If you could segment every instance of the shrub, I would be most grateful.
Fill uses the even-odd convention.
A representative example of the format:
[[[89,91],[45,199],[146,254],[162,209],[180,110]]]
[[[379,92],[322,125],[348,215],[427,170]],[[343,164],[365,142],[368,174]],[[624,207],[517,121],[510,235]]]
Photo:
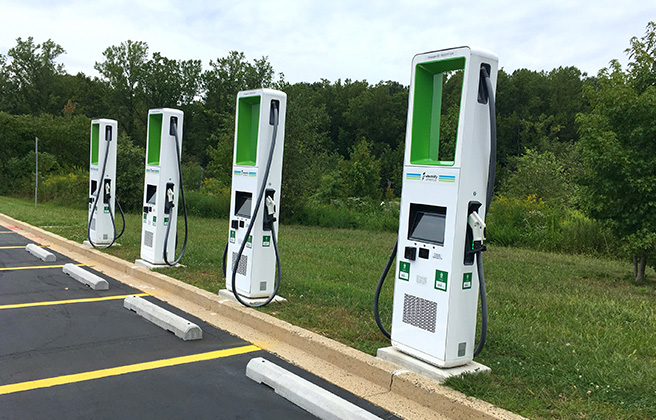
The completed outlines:
[[[204,173],[204,169],[198,164],[194,162],[186,162],[182,164],[183,179],[185,191],[198,190],[202,187],[203,177]]]
[[[125,212],[141,212],[144,190],[144,163],[145,151],[142,147],[135,145],[129,137],[120,134],[117,144],[116,196]]]
[[[71,172],[63,174],[57,174],[49,176],[45,181],[41,183],[38,196],[40,201],[45,202],[53,202],[59,205],[84,209],[87,207],[87,198],[89,181],[88,172],[80,168],[76,168]]]
[[[330,228],[362,229],[376,231],[398,231],[399,209],[399,201],[386,201],[382,202],[354,197],[340,200],[332,200],[328,205],[314,200],[309,200],[302,206],[302,210],[297,213],[294,218],[287,222]]]
[[[224,218],[228,217],[230,206],[230,194],[217,196],[207,194],[200,191],[185,191],[185,197],[188,214],[201,217],[216,218]]]
[[[524,198],[501,196],[495,196],[491,204],[489,214],[486,218],[488,238],[489,242],[505,246],[515,246],[560,252],[611,255],[613,251],[613,238],[609,231],[598,221],[588,218],[578,211],[556,204],[548,203],[534,195],[530,195]]]
[[[229,216],[231,194],[229,188],[222,186],[221,181],[214,178],[207,178],[203,180],[201,191],[189,190],[185,189],[185,196],[188,213],[194,215],[204,217],[225,218]]]
[[[610,256],[615,254],[616,241],[609,229],[605,228],[601,222],[587,217],[577,210],[571,210],[561,222],[560,227],[563,238],[559,247],[559,251],[574,253],[595,254]]]

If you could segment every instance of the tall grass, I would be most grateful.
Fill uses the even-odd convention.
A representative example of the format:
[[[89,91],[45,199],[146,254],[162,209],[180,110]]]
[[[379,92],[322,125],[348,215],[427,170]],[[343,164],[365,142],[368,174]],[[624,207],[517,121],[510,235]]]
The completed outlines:
[[[88,202],[87,197],[89,185],[89,180],[88,171],[77,168],[72,171],[58,174],[51,175],[40,184],[38,190],[38,198],[43,202],[52,202],[61,205],[81,209],[85,209]]]
[[[501,196],[496,196],[490,207],[490,212],[486,219],[489,242],[494,244],[557,252],[609,256],[615,255],[616,241],[612,234],[597,221],[589,218],[578,211],[561,206],[547,203],[533,195],[522,198]]]
[[[311,200],[305,203],[298,214],[293,218],[283,222],[300,224],[308,226],[316,226],[328,228],[359,229],[374,231],[385,231],[394,232],[398,231],[399,201],[379,201],[354,197],[340,200],[333,200],[328,204],[324,204]]]

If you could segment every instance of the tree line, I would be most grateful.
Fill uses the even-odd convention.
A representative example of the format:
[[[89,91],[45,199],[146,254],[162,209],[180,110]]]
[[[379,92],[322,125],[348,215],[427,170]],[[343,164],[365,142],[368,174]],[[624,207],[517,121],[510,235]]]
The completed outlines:
[[[206,69],[199,60],[173,60],[151,50],[146,42],[129,40],[103,50],[103,59],[94,65],[100,76],[70,75],[58,61],[65,49],[51,39],[38,43],[32,37],[16,40],[16,45],[0,56],[0,189],[0,194],[28,194],[33,183],[34,137],[39,136],[43,179],[76,171],[82,174],[88,168],[89,126],[91,118],[112,118],[119,121],[119,187],[118,193],[128,209],[140,208],[148,108],[173,107],[185,111],[183,155],[187,188],[218,194],[230,187],[236,92],[268,86],[288,93],[288,104],[283,175],[283,220],[293,221],[302,219],[306,205],[339,207],[339,203],[394,201],[400,194],[409,87],[394,81],[345,80],[290,83],[264,57],[249,60],[244,53],[235,51],[211,61]],[[501,197],[535,197],[553,206],[579,211],[603,224],[621,239],[622,252],[636,259],[636,279],[656,253],[656,189],[655,121],[656,105],[656,27],[650,22],[644,36],[631,38],[627,53],[631,61],[625,70],[615,60],[593,77],[572,66],[543,71],[521,69],[510,72],[499,70],[497,86],[498,166],[497,191]],[[445,94],[443,113],[457,105],[459,98]],[[459,81],[455,77],[446,81],[445,92]]]

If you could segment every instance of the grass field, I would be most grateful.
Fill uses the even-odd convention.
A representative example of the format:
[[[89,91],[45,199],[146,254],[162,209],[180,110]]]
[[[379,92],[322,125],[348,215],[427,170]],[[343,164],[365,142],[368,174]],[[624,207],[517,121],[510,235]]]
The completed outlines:
[[[484,256],[488,291],[489,325],[487,346],[476,360],[491,367],[492,374],[450,380],[448,386],[530,418],[543,419],[656,419],[656,274],[649,269],[647,284],[637,285],[631,283],[631,265],[624,262],[492,246]],[[371,354],[378,348],[389,345],[377,328],[372,315],[372,300],[377,280],[395,241],[392,233],[329,229],[285,225],[280,227],[279,239],[283,276],[280,294],[289,300],[285,305],[268,307],[263,311]],[[228,221],[191,217],[189,245],[182,262],[187,267],[166,270],[165,274],[213,292],[224,286],[221,270],[221,257],[227,234]],[[36,211],[32,202],[0,197],[0,212],[27,222],[78,242],[86,239],[86,211],[40,203]],[[104,251],[131,261],[139,256],[140,215],[127,215],[127,229],[119,247]],[[390,319],[393,281],[390,275],[381,299],[384,319]]]

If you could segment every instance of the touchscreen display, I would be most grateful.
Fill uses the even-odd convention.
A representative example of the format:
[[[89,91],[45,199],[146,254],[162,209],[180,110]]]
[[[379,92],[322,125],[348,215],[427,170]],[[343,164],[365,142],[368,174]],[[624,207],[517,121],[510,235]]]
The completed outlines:
[[[235,215],[237,216],[249,218],[251,217],[251,210],[252,194],[244,192],[236,191],[235,211]]]
[[[416,211],[414,216],[409,234],[408,239],[432,244],[443,245],[444,243],[446,215],[444,214],[425,211]]]

